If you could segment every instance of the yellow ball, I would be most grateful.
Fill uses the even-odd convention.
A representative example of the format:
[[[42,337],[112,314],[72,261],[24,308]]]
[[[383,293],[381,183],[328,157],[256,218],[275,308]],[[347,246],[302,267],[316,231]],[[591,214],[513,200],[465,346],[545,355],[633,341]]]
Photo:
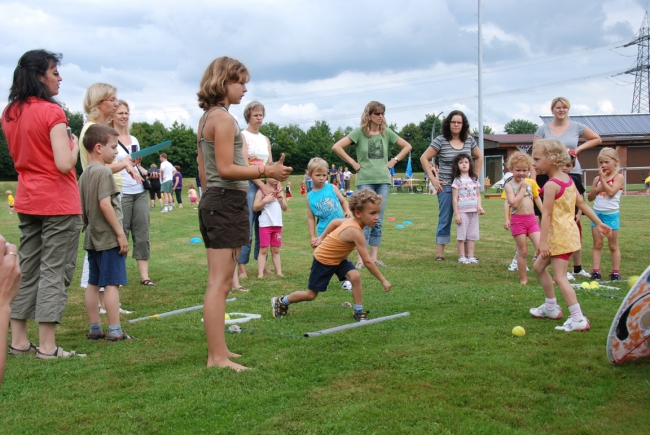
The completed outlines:
[[[512,334],[518,337],[523,337],[525,334],[525,330],[524,328],[520,326],[513,327]]]
[[[634,286],[637,281],[638,281],[640,277],[638,276],[630,276],[628,280],[628,284],[630,288]]]
[[[226,313],[225,316],[225,320],[230,320],[231,319],[229,315]]]
[[[581,288],[586,289],[590,289],[591,287],[590,288],[590,283],[585,281],[581,283]]]
[[[599,283],[596,281],[592,281],[590,284],[590,288],[593,289],[598,289],[599,287]]]

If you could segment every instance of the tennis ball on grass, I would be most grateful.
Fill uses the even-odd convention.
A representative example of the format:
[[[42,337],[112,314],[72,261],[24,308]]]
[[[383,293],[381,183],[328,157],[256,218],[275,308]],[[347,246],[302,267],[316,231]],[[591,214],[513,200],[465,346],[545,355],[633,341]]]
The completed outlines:
[[[630,276],[628,280],[628,284],[631,289],[638,280],[640,276]]]
[[[599,283],[596,281],[592,281],[590,284],[590,288],[593,289],[598,289],[599,287]]]
[[[585,281],[581,283],[581,288],[586,289],[590,289],[591,287],[590,288],[590,283]]]
[[[225,316],[225,320],[230,320],[231,319],[229,315],[226,313]]]
[[[525,334],[525,330],[524,328],[520,326],[513,327],[512,334],[518,337],[523,337]]]

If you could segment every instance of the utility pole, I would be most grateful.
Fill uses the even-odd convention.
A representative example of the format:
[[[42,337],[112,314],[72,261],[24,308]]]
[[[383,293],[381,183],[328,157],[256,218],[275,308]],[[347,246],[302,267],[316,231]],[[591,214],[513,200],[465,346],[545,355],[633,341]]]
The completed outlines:
[[[479,148],[483,157],[483,164],[485,163],[484,150],[483,116],[482,82],[482,7],[481,0],[478,0],[478,116]],[[479,181],[481,185],[481,191],[485,190],[484,182],[485,178],[485,165],[481,165],[481,173],[479,177]]]
[[[635,81],[633,99],[631,113],[650,113],[650,76],[649,72],[650,66],[650,25],[647,12],[646,12],[640,29],[636,39],[623,46],[626,47],[633,45],[638,45],[637,65],[621,74],[635,74]]]

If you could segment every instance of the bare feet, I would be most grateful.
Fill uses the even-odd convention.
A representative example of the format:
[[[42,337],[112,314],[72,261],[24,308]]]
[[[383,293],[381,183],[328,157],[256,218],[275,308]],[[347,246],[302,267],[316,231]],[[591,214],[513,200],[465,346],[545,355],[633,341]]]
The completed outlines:
[[[274,274],[270,269],[266,268],[265,267],[264,271],[263,271],[265,275],[272,275]]]
[[[258,275],[258,277],[256,278],[260,279],[264,278],[264,274],[262,275]]]
[[[228,359],[224,359],[226,360],[216,361],[212,362],[208,361],[207,367],[216,367],[229,368],[234,370],[238,372],[249,369],[249,368],[233,362]]]
[[[248,278],[247,273],[245,272],[242,273],[241,271],[239,274],[240,279],[241,278]]]
[[[277,273],[277,276],[284,277],[286,276],[281,273]]]
[[[238,358],[242,356],[239,354],[234,353],[229,351],[228,354],[228,358]]]
[[[520,284],[523,285],[527,285],[527,281],[520,281]]]

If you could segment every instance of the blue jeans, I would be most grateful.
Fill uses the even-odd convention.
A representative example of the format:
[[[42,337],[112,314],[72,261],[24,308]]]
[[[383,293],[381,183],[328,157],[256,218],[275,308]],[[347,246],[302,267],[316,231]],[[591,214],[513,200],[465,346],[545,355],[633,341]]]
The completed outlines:
[[[382,202],[380,210],[379,219],[373,228],[368,227],[364,228],[364,235],[368,244],[371,246],[380,246],[382,238],[382,223],[390,188],[390,184],[363,184],[357,186],[357,190],[370,189],[382,197]]]
[[[450,243],[451,229],[453,214],[453,206],[452,189],[450,185],[443,185],[443,191],[437,194],[439,205],[439,217],[438,226],[436,234],[436,244],[443,245]]]
[[[306,181],[306,187],[307,193],[311,192],[313,189],[313,181],[311,179]]]
[[[260,212],[254,212],[253,207],[254,199],[256,194],[259,189],[255,183],[249,181],[249,185],[247,193],[247,200],[249,213],[250,236],[248,245],[242,247],[238,260],[238,264],[248,264],[250,260],[250,256],[253,233],[255,237],[254,254],[254,259],[257,260],[260,249],[259,234],[259,220]]]

